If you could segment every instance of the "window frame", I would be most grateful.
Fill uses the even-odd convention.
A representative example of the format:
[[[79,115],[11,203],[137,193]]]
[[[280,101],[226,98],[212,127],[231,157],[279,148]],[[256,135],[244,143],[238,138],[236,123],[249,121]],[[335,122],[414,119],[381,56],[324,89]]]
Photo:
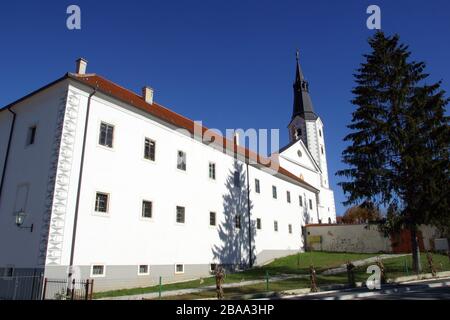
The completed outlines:
[[[212,227],[216,227],[217,225],[217,213],[214,211],[210,211],[209,214],[209,226]],[[212,215],[213,213],[214,223],[215,224],[211,224]]]
[[[37,123],[32,123],[34,124],[29,125],[27,129],[25,145],[25,147],[30,147],[36,144],[37,128],[38,127]],[[31,134],[32,131],[32,136]],[[31,140],[32,137],[32,142]]]
[[[276,200],[278,199],[277,192],[277,187],[274,185],[272,185],[272,198]]]
[[[185,268],[184,264],[178,263],[177,262],[174,266],[175,275],[176,274],[184,274],[185,272]],[[178,271],[178,267],[177,269],[178,266],[182,266],[182,271]]]
[[[109,216],[110,212],[110,193],[102,191],[95,191],[95,197],[94,206],[94,210],[95,214],[103,216]],[[106,200],[106,211],[98,211],[97,208],[97,199],[98,195],[103,195],[107,197]]]
[[[235,170],[233,174],[233,184],[235,188],[239,188],[241,187],[240,176],[240,172],[237,170]]]
[[[239,214],[235,214],[234,217],[234,228],[240,230],[242,227],[242,222],[241,215]]]
[[[309,199],[309,209],[312,210],[313,210],[313,204],[312,199]]]
[[[152,139],[148,137],[145,137],[144,140],[144,152],[143,159],[147,161],[154,162],[156,161],[156,140]],[[149,143],[149,156],[148,158],[146,154],[147,146],[147,140]],[[153,143],[153,158],[150,156],[152,155],[151,150],[151,143]]]
[[[299,195],[299,206],[302,207],[303,207],[303,196],[301,195]]]
[[[255,179],[255,192],[256,194],[260,194],[261,193],[260,190],[261,192],[260,187],[260,180],[256,178]]]
[[[143,220],[152,220],[153,218],[154,205],[152,200],[144,199],[142,199],[141,204],[141,214],[140,218]],[[150,203],[151,207],[150,217],[145,217],[144,214],[144,204],[146,203]]]
[[[286,193],[286,195],[287,203],[289,203],[290,205],[291,201],[291,195],[290,191],[287,190]]]
[[[177,170],[184,172],[187,172],[187,153],[185,151],[181,150],[177,150],[177,157],[176,166]],[[181,163],[179,162],[180,152],[183,154],[184,163]],[[185,166],[180,168],[180,164],[182,164]]]
[[[216,163],[212,161],[209,161],[208,168],[208,174],[209,180],[214,181],[216,181]],[[211,168],[213,168],[213,170],[211,171]],[[212,176],[211,177],[211,172],[212,174]]]
[[[278,222],[277,220],[274,220],[274,232],[278,232],[279,231],[279,227]]]
[[[114,124],[101,120],[100,121],[100,122],[98,134],[97,145],[108,150],[114,150],[115,142],[114,144],[115,140],[116,127]],[[111,142],[111,146],[110,146],[106,144],[102,144],[101,138],[102,132],[102,125],[106,125],[108,127],[112,127],[112,133]],[[107,135],[106,133],[105,137],[106,143],[107,141]]]
[[[261,218],[257,218],[256,221],[256,229],[258,230],[262,230],[262,220]]]
[[[292,224],[288,224],[288,233],[291,234],[293,233],[293,229]]]
[[[177,205],[176,208],[176,221],[175,219],[176,224],[181,225],[185,225],[186,223],[186,208],[185,206]],[[183,222],[179,222],[178,219],[178,208],[183,208]]]
[[[102,263],[93,263],[95,264],[91,264],[90,273],[90,277],[93,278],[101,278],[106,276],[106,265]],[[94,274],[94,267],[99,267],[99,266],[103,267],[103,273],[101,274]]]
[[[138,276],[146,276],[150,274],[150,265],[148,264],[139,264],[138,267],[138,273],[137,271]],[[141,273],[141,268],[142,266],[146,266],[147,267],[147,271],[143,273],[142,271]]]

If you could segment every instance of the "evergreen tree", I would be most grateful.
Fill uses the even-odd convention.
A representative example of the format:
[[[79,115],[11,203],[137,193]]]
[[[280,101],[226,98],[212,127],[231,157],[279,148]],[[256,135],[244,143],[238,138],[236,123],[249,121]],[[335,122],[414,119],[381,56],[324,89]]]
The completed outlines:
[[[357,85],[352,91],[355,97],[351,102],[357,107],[353,114],[352,122],[348,127],[352,132],[344,138],[351,144],[343,151],[343,160],[350,168],[338,171],[337,175],[345,177],[346,181],[340,183],[348,198],[345,204],[349,205],[363,201],[369,201],[389,208],[389,212],[387,225],[393,228],[406,227],[411,231],[411,238],[414,268],[417,273],[421,270],[416,232],[419,224],[432,224],[448,231],[450,223],[449,202],[450,196],[449,153],[450,139],[449,118],[445,114],[445,109],[448,102],[439,82],[429,85],[424,84],[428,74],[424,73],[425,63],[410,61],[410,53],[407,46],[400,44],[398,35],[389,37],[378,31],[369,41],[372,53],[364,55],[365,61],[354,76]]]

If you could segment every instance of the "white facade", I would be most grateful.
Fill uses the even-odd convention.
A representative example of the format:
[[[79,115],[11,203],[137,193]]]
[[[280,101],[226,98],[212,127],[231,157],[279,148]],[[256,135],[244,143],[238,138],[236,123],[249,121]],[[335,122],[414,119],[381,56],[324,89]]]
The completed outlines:
[[[321,178],[323,174],[300,142],[280,154],[279,162],[291,175],[267,173],[257,164],[249,164],[243,155],[233,156],[193,138],[192,134],[159,117],[120,98],[125,92],[109,92],[107,80],[94,91],[95,86],[88,85],[90,75],[70,75],[8,107],[17,115],[10,140],[9,135],[14,115],[6,109],[0,110],[0,171],[3,167],[3,186],[0,201],[0,268],[28,269],[41,267],[49,277],[66,277],[68,266],[73,265],[74,277],[96,277],[96,291],[154,283],[162,276],[168,282],[209,275],[211,264],[221,263],[232,267],[265,262],[276,257],[303,250],[302,227],[306,224],[335,219],[333,193],[325,188]],[[99,144],[100,127],[102,123],[112,126],[114,131],[111,148]],[[156,143],[155,161],[144,159],[144,145],[147,137]],[[96,212],[96,193],[108,195],[107,213]],[[33,232],[15,225],[15,217],[20,210],[27,214],[22,227],[33,225]],[[152,218],[142,218],[142,201],[152,202]],[[186,171],[177,168],[177,151],[186,153]],[[301,160],[292,158],[291,148],[302,148],[305,155]],[[185,223],[177,223],[177,205],[185,209]],[[35,141],[27,146],[31,127],[35,127]],[[215,164],[215,180],[209,177],[210,162]],[[210,211],[215,213],[216,225],[210,225]],[[102,266],[104,273],[97,275],[94,266]],[[234,182],[236,170],[241,178],[237,187]],[[142,265],[148,266],[149,272],[138,273]],[[236,215],[240,216],[241,228],[236,227]],[[259,181],[259,194],[255,189],[255,178]],[[273,198],[273,185],[277,191],[277,199]],[[149,104],[145,108],[159,108],[163,107]],[[143,98],[135,94],[135,102]],[[247,175],[250,192],[247,196]],[[307,183],[297,179],[302,175]],[[300,207],[299,196],[304,200]],[[253,259],[248,258],[251,250]]]

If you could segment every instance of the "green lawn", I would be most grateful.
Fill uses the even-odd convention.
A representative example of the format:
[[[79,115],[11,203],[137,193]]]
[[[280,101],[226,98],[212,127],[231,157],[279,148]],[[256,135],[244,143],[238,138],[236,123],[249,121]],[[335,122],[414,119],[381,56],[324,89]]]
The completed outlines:
[[[282,274],[308,274],[310,264],[314,264],[318,272],[327,269],[336,267],[350,260],[353,261],[371,257],[378,254],[331,253],[327,252],[305,252],[277,259],[267,265],[236,273],[227,274],[224,282],[229,283],[251,280],[264,279],[267,271],[270,277]],[[148,287],[126,289],[94,293],[94,299],[109,297],[113,297],[158,292],[160,286],[150,286]],[[163,291],[204,287],[215,284],[215,280],[212,276],[201,280],[197,280],[163,285]]]
[[[280,281],[269,282],[269,289],[267,290],[265,283],[258,284],[235,288],[224,288],[224,298],[229,299],[241,295],[252,293],[261,293],[269,291],[280,292],[293,289],[308,288],[311,286],[308,278],[304,279],[288,279]],[[403,257],[392,258],[382,261],[385,267],[387,279],[390,279],[413,274],[411,270],[412,260],[411,255]],[[347,284],[347,272],[335,275],[317,275],[318,286],[322,286],[336,284]],[[163,297],[169,300],[175,299],[179,300],[215,298],[217,293],[212,289],[207,291],[177,296]],[[433,254],[433,262],[437,272],[446,271],[450,271],[450,260],[446,255],[438,254]],[[355,268],[355,281],[362,282],[366,281],[369,275],[366,273],[367,265]],[[421,258],[423,273],[431,273],[427,260],[426,255],[422,253]],[[281,261],[274,261],[273,265],[269,265],[268,268],[273,268],[274,266],[280,266]],[[288,261],[292,259],[292,256],[281,259],[280,260]],[[309,253],[315,258],[317,253]],[[325,257],[323,261],[329,261]]]

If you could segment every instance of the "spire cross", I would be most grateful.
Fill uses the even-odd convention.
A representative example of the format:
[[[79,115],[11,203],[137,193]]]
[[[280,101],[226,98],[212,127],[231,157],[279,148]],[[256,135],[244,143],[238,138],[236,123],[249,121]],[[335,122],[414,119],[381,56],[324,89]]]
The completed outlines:
[[[298,63],[299,60],[299,49],[297,49],[296,52],[296,59]]]

